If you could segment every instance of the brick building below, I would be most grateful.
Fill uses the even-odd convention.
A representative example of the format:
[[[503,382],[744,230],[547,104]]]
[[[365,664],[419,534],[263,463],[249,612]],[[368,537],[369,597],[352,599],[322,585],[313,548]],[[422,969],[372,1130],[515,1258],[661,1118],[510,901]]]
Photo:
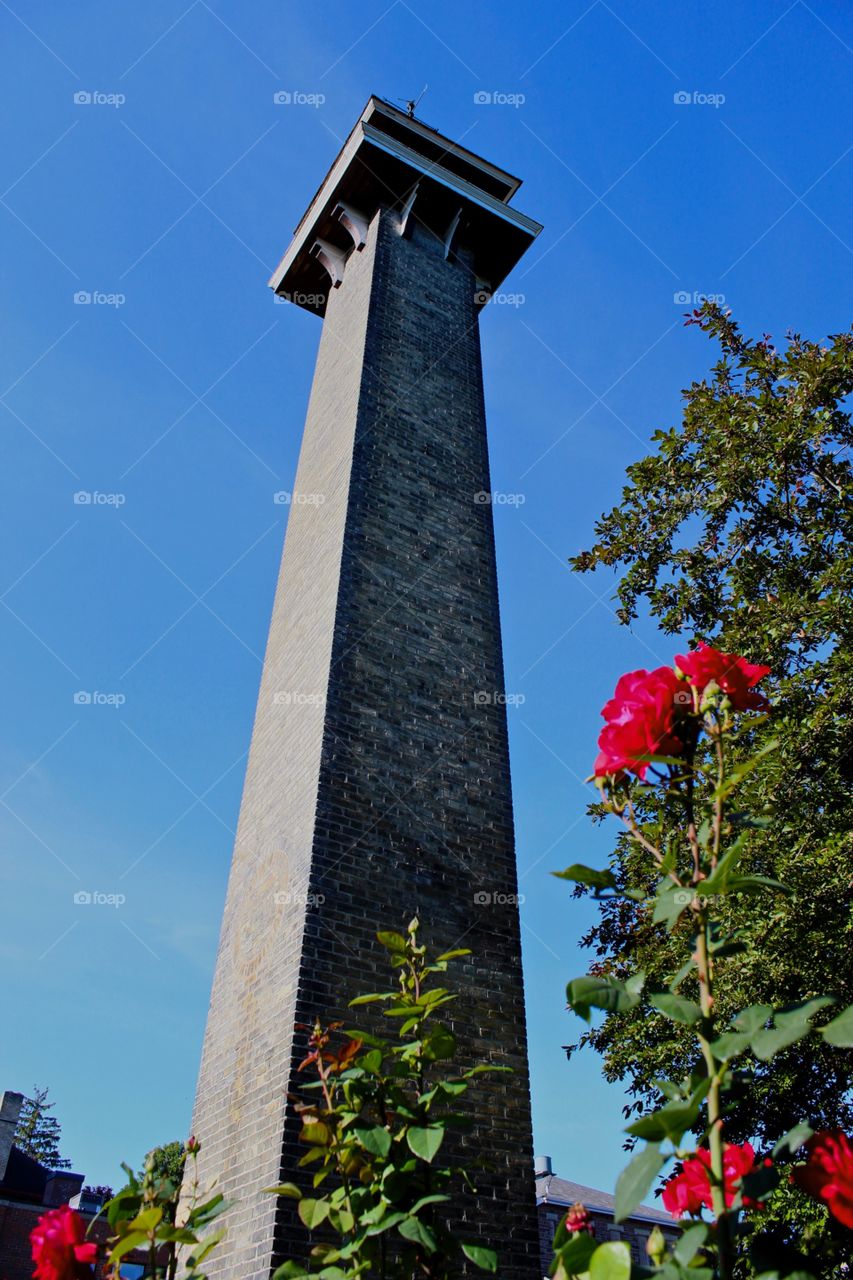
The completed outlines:
[[[632,1261],[641,1265],[647,1262],[646,1243],[653,1229],[659,1227],[669,1244],[680,1236],[680,1226],[667,1211],[640,1204],[632,1216],[624,1222],[616,1222],[614,1214],[614,1197],[607,1193],[555,1176],[552,1171],[550,1157],[538,1157],[536,1163],[536,1192],[542,1276],[546,1276],[553,1259],[552,1244],[557,1227],[571,1207],[577,1203],[582,1204],[592,1217],[596,1240],[601,1243],[613,1240],[624,1240],[629,1243]]]

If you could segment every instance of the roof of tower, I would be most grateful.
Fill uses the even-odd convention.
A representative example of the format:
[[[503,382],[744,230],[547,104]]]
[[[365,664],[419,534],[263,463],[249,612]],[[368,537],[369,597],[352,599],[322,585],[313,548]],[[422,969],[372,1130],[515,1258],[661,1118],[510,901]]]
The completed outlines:
[[[342,256],[358,246],[349,215],[354,211],[367,223],[380,205],[405,209],[417,195],[418,204],[412,216],[421,221],[424,209],[442,230],[457,226],[463,213],[469,226],[476,272],[494,292],[542,228],[540,224],[509,205],[522,180],[379,97],[372,94],[294,232],[293,239],[269,283],[277,293],[318,314],[324,314],[328,282],[318,240]]]

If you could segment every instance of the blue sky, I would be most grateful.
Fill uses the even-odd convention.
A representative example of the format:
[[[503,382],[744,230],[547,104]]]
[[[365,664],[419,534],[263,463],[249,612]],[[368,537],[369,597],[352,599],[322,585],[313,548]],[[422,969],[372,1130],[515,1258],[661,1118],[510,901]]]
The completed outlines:
[[[680,294],[721,293],[748,330],[781,336],[792,325],[815,339],[850,325],[853,19],[843,0],[733,6],[586,0],[523,8],[502,0],[293,3],[154,0],[142,5],[0,2],[3,68],[0,338],[3,556],[0,621],[6,715],[0,746],[1,1088],[51,1086],[68,1156],[89,1181],[117,1182],[120,1162],[187,1131],[248,740],[286,513],[272,496],[292,483],[320,324],[305,312],[274,303],[265,280],[369,92],[404,100],[429,85],[420,116],[525,179],[515,203],[546,227],[481,323],[494,490],[524,499],[495,507],[508,691],[525,699],[509,709],[537,1145],[566,1177],[607,1188],[621,1166],[621,1090],[603,1085],[593,1054],[566,1063],[560,1047],[578,1032],[564,1009],[564,983],[588,963],[576,945],[592,916],[547,874],[571,861],[604,859],[612,833],[594,830],[584,816],[600,710],[621,671],[670,659],[676,648],[645,623],[630,632],[615,625],[609,582],[573,577],[565,558],[589,543],[594,519],[618,500],[625,466],[645,453],[651,432],[678,419],[679,389],[707,368],[715,352],[695,329],[683,329]],[[274,103],[279,92],[323,97],[321,105]],[[124,897],[124,902],[75,904],[77,892]]]

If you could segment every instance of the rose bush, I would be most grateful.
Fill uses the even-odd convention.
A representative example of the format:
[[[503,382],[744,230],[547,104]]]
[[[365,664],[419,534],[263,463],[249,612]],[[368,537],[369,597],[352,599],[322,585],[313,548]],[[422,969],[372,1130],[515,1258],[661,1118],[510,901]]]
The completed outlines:
[[[767,825],[767,818],[742,812],[733,799],[743,781],[776,744],[766,741],[753,758],[730,763],[731,744],[747,742],[772,709],[757,687],[770,673],[769,667],[703,643],[675,659],[674,666],[624,674],[602,712],[605,722],[592,775],[600,792],[599,811],[617,816],[643,856],[634,866],[646,867],[633,883],[618,880],[613,872],[576,864],[557,874],[602,898],[622,898],[645,930],[682,940],[684,961],[662,986],[642,970],[614,973],[605,965],[567,985],[568,1004],[589,1023],[594,1009],[617,1014],[634,1008],[689,1029],[695,1046],[684,1078],[658,1080],[659,1106],[628,1125],[629,1139],[641,1147],[616,1184],[616,1220],[628,1218],[670,1162],[677,1166],[662,1188],[663,1203],[676,1218],[688,1220],[682,1238],[670,1249],[659,1232],[649,1244],[649,1266],[636,1271],[626,1242],[609,1241],[598,1246],[567,1217],[556,1234],[553,1276],[560,1280],[592,1274],[600,1280],[657,1275],[663,1280],[742,1280],[835,1275],[809,1254],[807,1232],[780,1231],[763,1217],[766,1200],[790,1184],[790,1164],[805,1145],[806,1162],[795,1170],[796,1185],[827,1207],[839,1224],[853,1228],[853,1147],[844,1132],[813,1134],[809,1125],[796,1126],[758,1159],[752,1142],[726,1142],[729,1100],[749,1073],[799,1041],[818,1036],[835,1049],[853,1047],[853,1007],[831,1016],[834,996],[814,994],[803,981],[802,997],[780,1008],[752,1003],[721,1019],[721,997],[747,948],[742,932],[727,932],[727,902],[737,897],[758,901],[789,890],[771,875],[744,872],[742,865],[750,839]]]

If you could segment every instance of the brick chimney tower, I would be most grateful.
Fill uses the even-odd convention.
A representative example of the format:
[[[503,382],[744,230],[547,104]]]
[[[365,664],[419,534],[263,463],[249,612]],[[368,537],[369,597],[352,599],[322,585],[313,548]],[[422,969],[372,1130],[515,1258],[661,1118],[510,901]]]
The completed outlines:
[[[447,975],[460,997],[451,1014],[463,1061],[510,1065],[515,1073],[465,1095],[476,1125],[464,1148],[492,1165],[449,1213],[467,1234],[499,1249],[501,1280],[532,1280],[540,1276],[507,730],[478,322],[479,312],[542,228],[509,205],[519,180],[380,99],[371,97],[299,225],[271,284],[279,296],[324,319],[295,485],[290,495],[286,538],[254,725],[198,1084],[192,1129],[202,1142],[202,1171],[235,1203],[225,1219],[228,1235],[209,1267],[214,1280],[264,1280],[285,1257],[305,1255],[307,1236],[288,1202],[263,1194],[262,1187],[296,1177],[298,1123],[286,1098],[302,1083],[294,1069],[305,1047],[299,1024],[344,1017],[352,996],[388,985],[389,971],[376,929],[400,929],[418,911],[424,940],[435,952],[462,945],[473,952]]]

